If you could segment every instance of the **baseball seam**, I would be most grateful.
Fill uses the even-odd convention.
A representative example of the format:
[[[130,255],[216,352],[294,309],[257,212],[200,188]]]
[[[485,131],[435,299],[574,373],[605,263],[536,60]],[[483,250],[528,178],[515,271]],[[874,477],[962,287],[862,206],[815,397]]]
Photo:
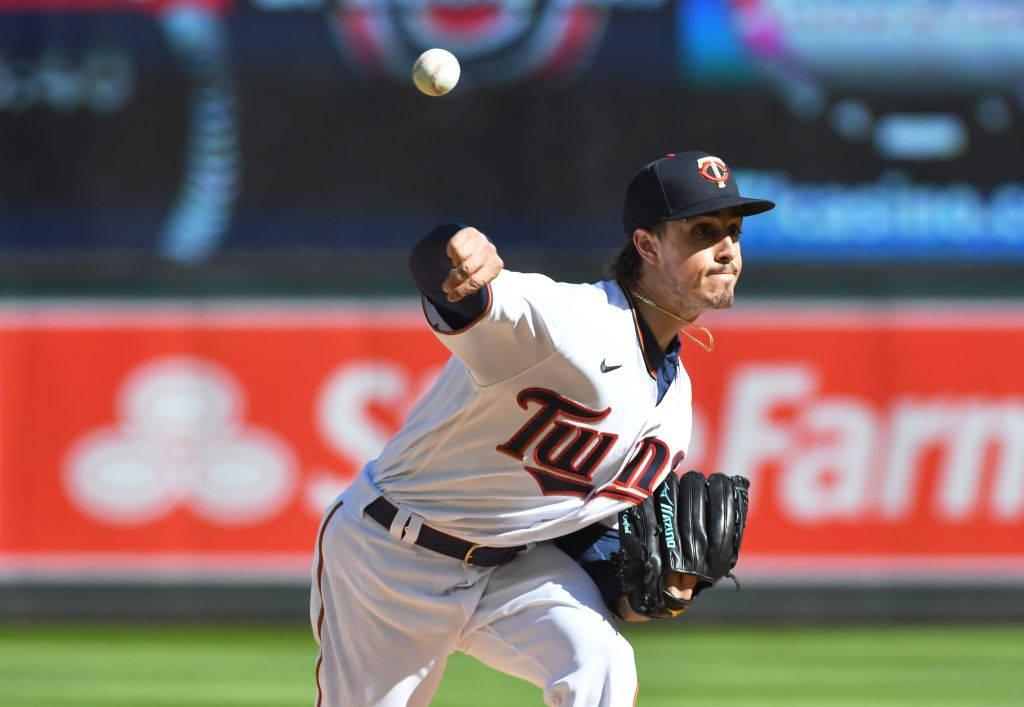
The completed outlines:
[[[435,92],[435,93],[439,94],[443,93],[438,85],[436,80],[438,74],[442,67],[443,62],[439,61],[432,71],[431,74],[431,85]]]

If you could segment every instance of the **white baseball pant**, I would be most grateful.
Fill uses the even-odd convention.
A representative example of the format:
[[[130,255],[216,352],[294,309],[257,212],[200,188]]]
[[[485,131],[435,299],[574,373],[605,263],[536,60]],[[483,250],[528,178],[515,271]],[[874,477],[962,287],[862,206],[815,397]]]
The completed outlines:
[[[380,492],[362,475],[326,512],[320,529],[312,574],[311,621],[320,649],[316,667],[317,707],[402,706],[428,705],[440,682],[449,653],[462,651],[502,672],[525,679],[543,690],[544,704],[561,707],[626,707],[634,703],[637,687],[633,648],[617,630],[591,578],[574,562],[551,543],[541,543],[497,568],[477,568],[398,539],[410,513],[401,506],[390,531],[362,512]]]

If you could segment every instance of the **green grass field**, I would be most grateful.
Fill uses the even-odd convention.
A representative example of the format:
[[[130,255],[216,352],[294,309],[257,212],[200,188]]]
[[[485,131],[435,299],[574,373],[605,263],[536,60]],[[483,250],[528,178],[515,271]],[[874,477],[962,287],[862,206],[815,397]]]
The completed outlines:
[[[924,705],[1024,706],[1024,627],[985,626],[800,628],[778,627],[748,628],[688,626],[681,622],[675,626],[634,629],[628,632],[636,651],[641,683],[639,707],[679,705],[895,706]],[[316,649],[305,626],[96,625],[10,625],[0,627],[0,704],[5,707],[250,706],[302,706],[311,704],[313,693],[312,667]],[[521,681],[504,676],[458,654],[451,661],[435,705],[461,707],[488,705],[541,705],[539,690]]]

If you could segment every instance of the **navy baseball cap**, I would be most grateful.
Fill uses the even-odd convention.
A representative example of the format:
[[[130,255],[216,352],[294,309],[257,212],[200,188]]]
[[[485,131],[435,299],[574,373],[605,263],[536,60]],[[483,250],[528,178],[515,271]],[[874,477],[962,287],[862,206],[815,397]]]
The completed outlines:
[[[627,188],[623,213],[623,223],[627,236],[631,237],[636,228],[649,228],[659,222],[681,219],[705,213],[738,206],[745,217],[771,210],[775,205],[772,201],[741,197],[733,174],[722,158],[699,151],[691,151],[682,153],[674,153],[645,165],[634,177]]]

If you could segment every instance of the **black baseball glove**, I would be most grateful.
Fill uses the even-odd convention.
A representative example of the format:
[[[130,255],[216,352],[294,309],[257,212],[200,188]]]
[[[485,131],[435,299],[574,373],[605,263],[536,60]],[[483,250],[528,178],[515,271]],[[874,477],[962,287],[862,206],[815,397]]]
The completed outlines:
[[[738,559],[747,514],[749,481],[741,476],[730,477],[716,473],[707,478],[698,471],[689,471],[681,477],[672,472],[647,500],[621,512],[618,517],[620,546],[616,559],[621,588],[632,609],[642,615],[661,618],[677,616],[687,609],[699,592],[726,576],[733,578],[731,571]],[[667,578],[670,572],[695,576],[696,583],[690,600],[682,600],[668,591]]]

